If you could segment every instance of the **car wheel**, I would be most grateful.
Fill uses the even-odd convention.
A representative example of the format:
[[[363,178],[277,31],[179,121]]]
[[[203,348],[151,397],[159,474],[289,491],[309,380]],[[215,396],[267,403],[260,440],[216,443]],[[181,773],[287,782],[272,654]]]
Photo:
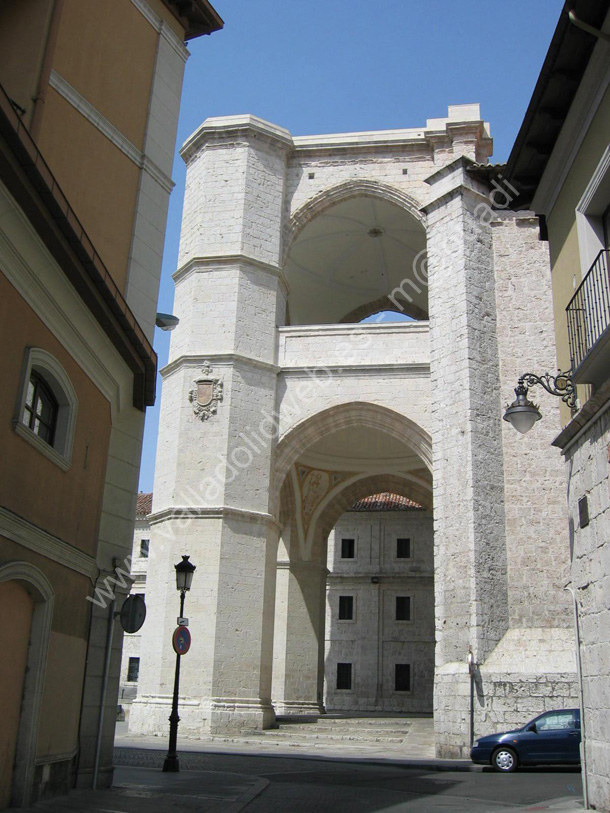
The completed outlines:
[[[516,753],[511,748],[505,747],[500,747],[492,754],[492,764],[496,771],[509,773],[515,771],[518,765],[518,759]]]

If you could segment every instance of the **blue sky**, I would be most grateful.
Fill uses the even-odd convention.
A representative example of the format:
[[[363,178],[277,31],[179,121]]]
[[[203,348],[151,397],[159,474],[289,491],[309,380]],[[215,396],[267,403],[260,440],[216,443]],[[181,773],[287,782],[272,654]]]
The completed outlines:
[[[564,0],[373,0],[211,0],[226,24],[222,31],[190,42],[191,55],[186,67],[177,142],[179,147],[207,116],[252,113],[287,128],[294,135],[419,127],[429,118],[446,116],[447,105],[480,102],[483,117],[490,122],[494,145],[493,162],[506,160],[526,109]],[[172,312],[173,297],[172,273],[176,268],[185,173],[183,163],[176,152],[173,175],[176,185],[171,198],[159,304],[159,311]],[[140,490],[152,491],[161,386],[158,378],[157,405],[147,411]],[[167,361],[169,335],[156,330],[155,343],[161,368]]]

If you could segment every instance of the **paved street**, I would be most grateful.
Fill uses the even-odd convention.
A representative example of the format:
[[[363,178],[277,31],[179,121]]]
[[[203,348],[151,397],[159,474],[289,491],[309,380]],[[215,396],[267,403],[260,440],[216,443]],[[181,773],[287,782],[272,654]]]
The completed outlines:
[[[181,773],[165,775],[161,770],[165,750],[116,748],[115,787],[109,791],[74,792],[66,799],[36,804],[31,810],[40,813],[167,813],[177,810],[211,813],[348,813],[403,813],[499,813],[553,810],[557,813],[576,813],[582,809],[580,772],[576,770],[526,769],[512,775],[501,775],[487,769],[474,768],[466,762],[423,763],[387,761],[341,760],[337,759],[187,751],[181,754]]]

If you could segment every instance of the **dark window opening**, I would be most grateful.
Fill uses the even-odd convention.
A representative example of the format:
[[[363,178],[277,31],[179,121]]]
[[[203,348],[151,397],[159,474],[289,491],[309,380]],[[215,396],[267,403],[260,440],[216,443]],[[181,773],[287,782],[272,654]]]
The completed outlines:
[[[22,422],[46,443],[52,446],[54,441],[58,412],[58,403],[50,388],[41,376],[32,371],[28,387]]]
[[[583,528],[589,525],[589,516],[588,499],[586,495],[578,500],[579,520],[579,527]]]
[[[337,690],[351,690],[352,686],[352,663],[337,663],[337,681],[336,686]]]
[[[411,558],[411,542],[410,538],[397,538],[397,542],[396,555],[397,558]]]
[[[339,596],[339,620],[353,620],[353,596]]]
[[[127,675],[127,682],[137,682],[139,675],[139,669],[140,657],[130,657],[129,659]]]
[[[355,558],[355,540],[351,539],[343,538],[341,541],[341,558],[346,559],[351,559]]]
[[[410,664],[395,664],[395,691],[411,691],[411,669]]]
[[[150,539],[141,539],[140,544],[140,558],[149,558],[149,551]]]
[[[396,596],[396,621],[411,621],[411,596]]]

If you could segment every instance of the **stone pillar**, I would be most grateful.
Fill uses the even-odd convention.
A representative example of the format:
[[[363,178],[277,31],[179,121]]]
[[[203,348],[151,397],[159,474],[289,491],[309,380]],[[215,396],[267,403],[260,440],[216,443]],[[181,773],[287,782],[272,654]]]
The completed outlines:
[[[278,526],[269,511],[271,456],[275,441],[276,325],[283,323],[286,293],[280,266],[280,245],[287,151],[292,143],[288,133],[252,116],[207,120],[182,149],[188,168],[174,311],[182,321],[172,336],[169,365],[165,367],[153,508],[151,551],[159,551],[149,566],[147,597],[151,614],[150,635],[143,629],[141,691],[132,708],[130,725],[136,731],[153,731],[167,716],[174,660],[170,637],[178,605],[173,569],[181,554],[189,554],[197,567],[187,609],[193,641],[192,649],[183,659],[181,681],[181,731],[218,733],[268,727],[274,720],[270,697]]]
[[[429,177],[431,201],[425,208],[428,219],[428,252],[433,440],[436,625],[435,716],[437,753],[441,758],[466,755],[469,735],[469,678],[466,664],[470,646],[477,661],[482,662],[505,633],[508,619],[500,392],[491,226],[481,215],[487,202],[486,190],[467,174],[468,159],[460,158]]]
[[[277,715],[316,715],[324,712],[323,701],[325,607],[326,581],[328,570],[324,562],[279,561],[278,566],[278,582],[277,587],[278,607],[275,623],[282,626],[276,630],[277,640],[274,670],[274,705]]]

